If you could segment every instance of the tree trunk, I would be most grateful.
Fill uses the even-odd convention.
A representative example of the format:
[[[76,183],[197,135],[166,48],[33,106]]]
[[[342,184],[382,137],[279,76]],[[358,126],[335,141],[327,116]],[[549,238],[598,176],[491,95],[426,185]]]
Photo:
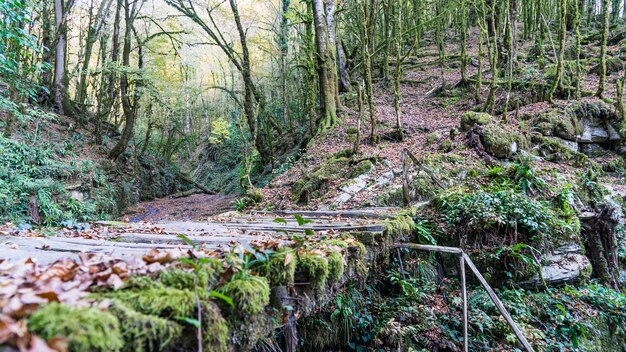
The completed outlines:
[[[136,81],[136,86],[132,93],[134,99],[131,102],[130,84],[127,69],[123,69],[120,75],[120,83],[122,107],[124,115],[124,120],[125,124],[120,139],[110,152],[108,156],[112,159],[117,159],[121,154],[125,152],[132,137],[135,123],[137,106],[139,102],[139,83]],[[124,0],[124,16],[125,24],[124,43],[122,53],[122,66],[125,68],[130,68],[131,40],[131,36],[133,23],[136,13],[137,2],[134,2],[131,10],[129,0]],[[141,46],[139,46],[139,54],[138,67],[141,71],[143,64]]]
[[[319,98],[321,120],[318,126],[318,131],[323,131],[334,125],[337,121],[337,115],[335,91],[336,86],[334,65],[332,52],[335,47],[330,45],[329,34],[330,29],[327,25],[327,20],[324,11],[324,5],[323,0],[312,0],[312,7],[317,53],[319,88],[320,93]]]
[[[602,14],[603,22],[601,39],[600,58],[600,68],[601,68],[599,84],[598,88],[596,92],[596,96],[601,98],[603,96],[605,88],[606,73],[607,69],[606,65],[607,55],[607,44],[609,32],[609,0],[602,0]]]
[[[561,84],[563,72],[563,65],[564,57],[565,45],[567,30],[567,0],[560,0],[560,32],[559,51],[557,59],[557,69],[555,78],[548,95],[548,100],[551,101],[556,90],[561,88]]]
[[[64,27],[64,15],[63,0],[55,0],[54,10],[55,8],[55,25],[57,36],[57,40],[55,50],[55,63],[54,86],[54,107],[58,113],[62,114],[64,113],[63,106],[63,94],[64,90],[63,86],[65,73],[65,63],[66,35],[66,31]]]

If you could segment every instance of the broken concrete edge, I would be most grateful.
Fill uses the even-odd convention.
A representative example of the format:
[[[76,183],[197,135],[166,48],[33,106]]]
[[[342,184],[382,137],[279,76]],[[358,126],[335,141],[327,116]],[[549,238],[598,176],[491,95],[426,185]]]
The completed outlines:
[[[252,269],[240,268],[239,272],[222,275],[225,270],[223,264],[234,252],[223,251],[218,258],[207,260],[208,266],[193,270],[183,262],[171,262],[160,271],[140,276],[129,276],[121,289],[100,288],[87,297],[89,305],[52,302],[42,305],[27,320],[30,332],[47,340],[61,337],[68,341],[71,350],[76,348],[97,351],[149,350],[175,348],[192,348],[198,341],[197,314],[202,311],[201,339],[206,351],[251,351],[259,340],[272,335],[278,329],[295,329],[295,325],[287,322],[315,313],[328,304],[351,282],[365,283],[369,271],[388,261],[393,243],[404,236],[409,236],[415,227],[412,218],[413,210],[407,210],[403,214],[384,220],[382,231],[360,231],[340,234],[307,242],[296,242],[279,248],[266,258],[267,265]],[[96,315],[99,321],[107,321],[105,332],[99,324],[77,319],[81,324],[63,324],[56,330],[47,328],[52,320],[66,320],[72,317]],[[117,342],[104,345],[89,345],[90,341],[102,340]],[[94,324],[93,329],[85,329],[82,324]],[[97,338],[86,335],[97,333]],[[64,317],[50,316],[59,313]],[[198,284],[204,287],[198,291]]]

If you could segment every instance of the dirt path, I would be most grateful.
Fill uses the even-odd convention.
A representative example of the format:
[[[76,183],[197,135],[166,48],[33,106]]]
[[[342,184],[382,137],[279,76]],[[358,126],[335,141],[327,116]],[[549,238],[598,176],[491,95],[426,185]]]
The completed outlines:
[[[126,210],[121,218],[125,221],[132,222],[138,222],[142,221],[149,222],[172,221],[205,220],[211,216],[226,212],[234,209],[232,204],[237,196],[220,195],[195,194],[187,197],[177,198],[164,198],[146,202],[140,203],[133,207]]]

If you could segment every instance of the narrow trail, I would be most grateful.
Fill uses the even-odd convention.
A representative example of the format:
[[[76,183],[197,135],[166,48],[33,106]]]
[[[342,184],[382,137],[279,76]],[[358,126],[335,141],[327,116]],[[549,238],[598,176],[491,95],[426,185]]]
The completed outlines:
[[[186,197],[176,198],[168,197],[140,203],[126,210],[120,219],[132,223],[137,222],[189,221],[205,221],[211,216],[234,210],[233,203],[237,197],[230,195],[221,195],[195,194]]]

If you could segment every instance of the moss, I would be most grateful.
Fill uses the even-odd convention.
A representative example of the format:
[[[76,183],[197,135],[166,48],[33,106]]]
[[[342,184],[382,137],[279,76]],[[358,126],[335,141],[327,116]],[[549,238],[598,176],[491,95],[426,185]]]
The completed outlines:
[[[451,140],[446,140],[440,144],[438,148],[438,150],[446,153],[451,151],[453,148],[453,144]]]
[[[426,138],[427,145],[429,145],[433,143],[439,139],[439,134],[435,132],[428,134]]]
[[[347,130],[347,134],[351,135],[353,134],[357,134],[358,130],[356,127],[349,127]]]
[[[183,335],[183,326],[177,323],[155,316],[148,315],[140,313],[134,310],[127,305],[117,300],[112,300],[110,309],[112,313],[116,315],[120,322],[122,335],[124,340],[124,351],[131,351],[136,352],[164,350],[176,342]]]
[[[260,274],[268,279],[271,286],[285,285],[289,286],[293,285],[297,261],[297,256],[294,250],[288,247],[282,247],[270,256],[267,264],[258,269]]]
[[[374,167],[373,163],[369,160],[363,160],[357,164],[353,167],[350,173],[350,177],[353,178],[367,173],[371,171]]]
[[[28,320],[28,330],[47,340],[58,337],[66,338],[70,351],[120,351],[123,346],[123,341],[118,320],[113,314],[101,311],[95,308],[77,308],[59,303],[51,303],[44,306],[31,315]]]
[[[221,265],[217,259],[213,259],[213,261],[202,266],[198,273],[180,268],[174,267],[169,268],[159,273],[159,279],[163,285],[177,289],[193,291],[196,284],[202,293],[205,291],[207,287],[215,285],[219,279],[219,275],[221,272]],[[193,283],[197,275],[197,282]]]
[[[350,169],[349,164],[350,160],[346,157],[333,157],[333,158],[320,165],[311,172],[307,174],[300,179],[296,181],[292,187],[292,192],[295,199],[300,203],[308,203],[308,199],[320,197],[326,193],[326,184],[330,181],[336,180],[347,176]]]
[[[119,290],[102,296],[111,299],[116,299],[128,305],[137,311],[145,314],[158,316],[166,318],[175,319],[192,316],[195,309],[195,298],[192,291],[165,287],[156,288]]]
[[[620,157],[616,157],[616,158],[609,161],[601,165],[604,172],[613,172],[624,173],[626,169],[626,163],[625,163],[623,158]]]
[[[311,252],[300,252],[298,258],[297,271],[307,276],[311,284],[318,292],[325,288],[327,280],[329,276],[329,266],[327,258],[320,254]]]
[[[563,162],[570,163],[574,166],[582,166],[586,164],[589,158],[584,154],[570,150],[557,140],[553,138],[541,136],[533,136],[532,138],[533,144],[537,145],[535,149],[536,153],[540,156],[549,161],[556,162]]]
[[[412,233],[416,226],[414,221],[411,217],[407,216],[400,216],[395,218],[384,223],[385,227],[385,233],[396,236],[397,235],[409,235]]]
[[[265,307],[269,304],[270,296],[270,287],[266,278],[253,275],[243,275],[233,279],[224,285],[217,288],[218,292],[225,295],[233,300],[236,310],[236,316],[242,316],[258,314],[263,312]]]
[[[503,128],[497,125],[491,125],[484,128],[482,133],[481,140],[486,152],[495,157],[500,158],[509,158],[519,149],[527,147],[527,140],[517,133],[509,132]]]
[[[348,148],[343,150],[342,150],[334,154],[333,157],[335,159],[350,158],[354,155],[354,151],[352,148]]]
[[[582,134],[582,126],[575,114],[568,110],[564,111],[560,110],[552,110],[538,116],[532,123],[533,128],[540,133],[546,136],[557,136],[569,140],[575,141],[578,135]]]
[[[124,284],[124,289],[141,289],[156,288],[160,288],[164,286],[160,282],[156,281],[151,277],[147,276],[134,275],[129,277],[127,281]]]
[[[339,282],[343,277],[345,268],[343,256],[341,252],[334,251],[329,254],[327,258],[328,262],[328,267],[329,271],[328,278],[331,282]]]
[[[202,312],[203,340],[204,350],[219,352],[228,351],[229,331],[228,325],[222,316],[218,307],[215,303],[206,301],[204,301],[202,305]]]
[[[487,113],[471,112],[471,111],[464,114],[461,119],[461,131],[467,131],[471,129],[474,125],[485,126],[492,123],[493,117]]]

